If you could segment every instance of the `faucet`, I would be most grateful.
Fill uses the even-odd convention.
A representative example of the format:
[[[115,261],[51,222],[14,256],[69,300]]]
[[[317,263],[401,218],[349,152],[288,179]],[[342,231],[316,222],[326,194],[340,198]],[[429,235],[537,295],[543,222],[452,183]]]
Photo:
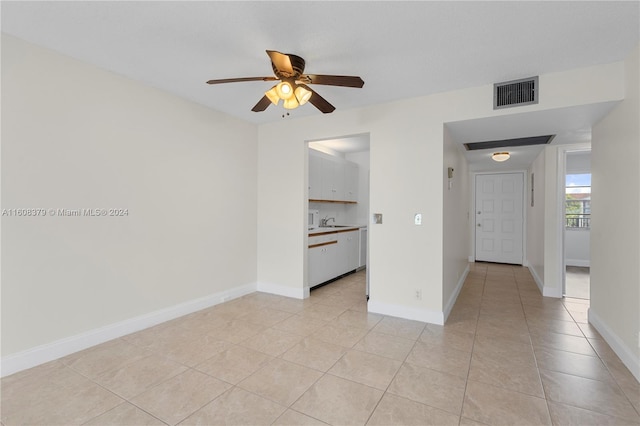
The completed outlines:
[[[328,226],[328,222],[329,220],[333,220],[335,225],[335,219],[336,218],[332,217],[329,218],[325,216],[325,218],[321,219],[321,220],[320,226],[323,227]]]

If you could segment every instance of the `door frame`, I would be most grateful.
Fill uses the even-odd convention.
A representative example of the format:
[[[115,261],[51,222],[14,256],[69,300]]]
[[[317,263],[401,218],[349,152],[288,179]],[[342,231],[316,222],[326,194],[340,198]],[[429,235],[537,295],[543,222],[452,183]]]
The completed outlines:
[[[517,169],[518,170],[498,171],[472,172],[470,174],[470,188],[474,188],[470,191],[470,207],[469,211],[473,213],[473,220],[469,217],[470,237],[470,251],[469,262],[476,262],[476,230],[475,219],[476,187],[476,176],[481,175],[514,174],[518,173],[522,174],[523,180],[522,209],[523,213],[522,236],[522,265],[527,266],[527,257],[526,253],[527,241],[526,239],[527,235],[526,231],[527,227],[527,199],[526,195],[529,191],[528,174],[527,170]]]

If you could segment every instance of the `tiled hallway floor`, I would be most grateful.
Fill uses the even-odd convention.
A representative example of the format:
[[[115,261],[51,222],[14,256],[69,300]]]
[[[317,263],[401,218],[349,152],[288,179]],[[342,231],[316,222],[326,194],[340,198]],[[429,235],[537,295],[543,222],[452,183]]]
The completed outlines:
[[[527,268],[489,264],[471,264],[471,271],[445,327],[368,313],[364,295],[364,273],[357,273],[313,292],[309,300],[295,300],[258,292],[148,329],[2,379],[1,424],[62,425],[82,424],[95,425],[209,424],[264,425],[412,425],[545,424],[610,425],[640,424],[640,386],[595,330],[587,324],[585,301],[542,298]]]

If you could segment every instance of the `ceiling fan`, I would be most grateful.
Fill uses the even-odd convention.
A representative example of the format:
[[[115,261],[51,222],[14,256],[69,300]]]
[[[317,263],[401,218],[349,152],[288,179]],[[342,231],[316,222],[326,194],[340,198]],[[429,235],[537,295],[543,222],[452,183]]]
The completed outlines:
[[[283,99],[283,107],[290,110],[309,102],[323,113],[330,113],[336,110],[334,106],[307,85],[313,84],[359,88],[363,88],[364,82],[359,76],[348,76],[304,74],[305,59],[293,54],[285,54],[271,50],[265,51],[270,58],[275,77],[249,77],[209,80],[206,84],[215,84],[251,81],[275,81],[280,80],[280,82],[267,91],[264,95],[252,109],[255,113],[263,111],[272,103],[276,105]]]

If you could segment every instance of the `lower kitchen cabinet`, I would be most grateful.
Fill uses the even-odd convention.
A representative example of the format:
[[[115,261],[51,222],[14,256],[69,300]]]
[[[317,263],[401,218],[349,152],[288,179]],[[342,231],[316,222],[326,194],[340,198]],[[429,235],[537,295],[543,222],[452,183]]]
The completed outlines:
[[[320,236],[314,236],[309,238],[308,258],[308,281],[310,288],[356,269],[359,262],[359,230],[355,230],[331,232],[329,233],[324,233]]]

